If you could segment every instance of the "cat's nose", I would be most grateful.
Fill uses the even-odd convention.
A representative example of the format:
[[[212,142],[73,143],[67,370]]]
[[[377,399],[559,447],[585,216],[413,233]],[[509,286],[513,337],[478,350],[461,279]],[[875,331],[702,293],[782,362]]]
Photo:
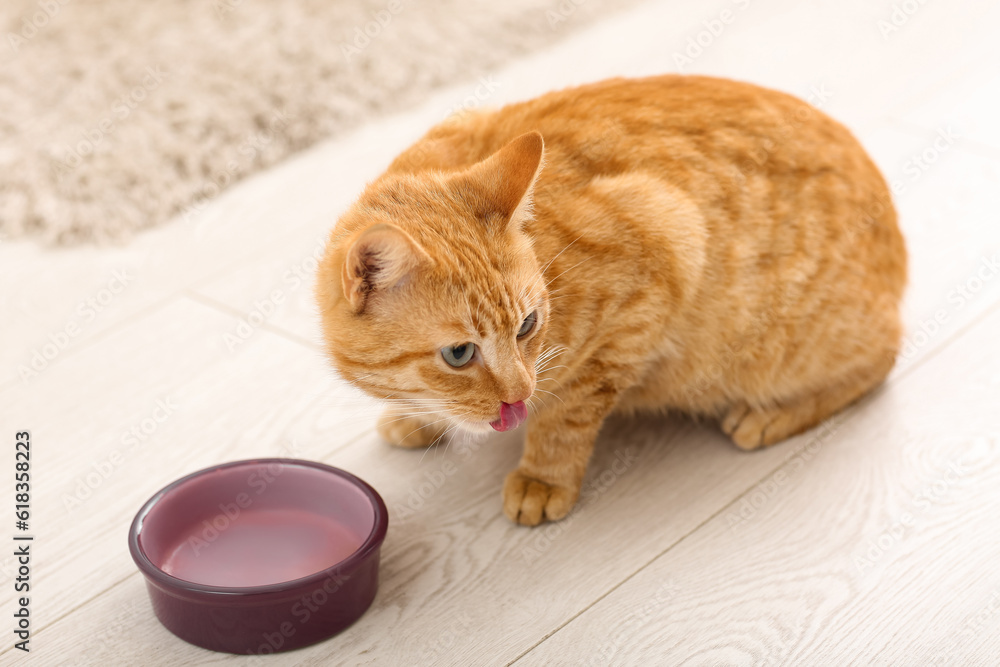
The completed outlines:
[[[535,387],[535,380],[522,364],[508,364],[495,371],[496,391],[495,397],[505,404],[510,405],[526,402],[533,394]]]
[[[506,399],[502,399],[502,402],[505,404],[513,405],[526,402],[531,396],[533,392],[529,391],[526,393],[522,392],[516,395],[512,393],[507,396]],[[507,400],[512,399],[514,400]]]

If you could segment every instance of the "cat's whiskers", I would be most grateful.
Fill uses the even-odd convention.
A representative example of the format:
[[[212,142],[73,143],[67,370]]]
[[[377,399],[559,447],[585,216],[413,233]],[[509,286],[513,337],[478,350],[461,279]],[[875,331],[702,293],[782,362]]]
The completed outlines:
[[[450,409],[460,403],[454,399],[432,398],[410,398],[398,399],[392,398],[383,400],[390,405],[390,409],[398,412],[400,416],[386,423],[386,425],[409,418],[430,415],[434,416],[447,415]]]
[[[538,356],[535,363],[537,366],[543,362],[550,360],[565,352],[567,348],[560,346],[551,346],[544,349]]]
[[[537,415],[539,411],[539,407],[533,403],[533,399],[537,399],[538,401],[542,402],[543,406],[547,407],[547,405],[541,397],[533,394],[526,403],[529,409],[529,412],[533,410],[533,414]]]
[[[524,402],[528,410],[529,415],[533,415],[537,413],[537,409],[533,402],[535,395],[527,397],[529,398]]]
[[[570,271],[578,267],[593,258],[593,256],[588,256],[576,264],[557,275],[550,280],[546,282],[546,289],[553,282]]]
[[[431,405],[438,406],[447,406],[457,404],[457,401],[450,399],[446,399],[428,398],[424,399],[418,398],[413,398],[411,399],[397,399],[392,403],[396,405],[427,406]]]
[[[453,432],[457,430],[464,436],[463,441],[463,445],[468,445],[474,437],[478,435],[468,430],[459,428],[471,421],[460,417],[452,431]],[[445,444],[444,455],[447,455],[448,452],[455,439],[453,435]]]
[[[536,391],[538,391],[551,395],[565,405],[565,402],[556,394],[550,391],[544,389],[538,388],[536,385]]]
[[[545,293],[544,276],[540,275],[538,280],[532,283],[523,285],[519,293],[517,301],[523,303],[529,303],[523,310],[531,310],[541,305],[542,301],[542,297]]]
[[[420,412],[408,413],[390,421],[384,423],[383,426],[386,426],[415,417],[432,415],[433,416],[437,416],[443,413],[440,411],[429,411],[427,412]],[[426,426],[421,426],[414,430],[419,430]],[[436,423],[443,420],[441,419],[431,423]]]
[[[567,347],[559,345],[549,345],[543,350],[542,355],[555,355],[565,353],[568,349]]]
[[[463,422],[465,421],[460,418],[458,418],[451,428],[442,433],[435,442],[436,444],[450,434],[455,433]],[[454,437],[450,437],[444,442],[444,446],[441,452],[442,456],[447,456],[450,448],[454,440]]]
[[[449,435],[472,420],[466,419],[466,415],[472,414],[465,409],[457,413],[459,414],[451,413],[446,414],[444,418],[433,423],[435,424],[448,420],[454,422],[446,429],[428,446],[426,451],[420,456],[420,462],[423,462],[425,456],[427,456],[427,452]],[[452,441],[448,440],[445,445],[445,454]],[[454,402],[459,404],[459,401]]]
[[[562,382],[559,380],[553,377],[546,377],[538,380],[536,381],[538,382],[551,381],[556,382],[556,384],[557,388],[562,386]],[[537,384],[536,387],[537,389]]]
[[[434,448],[438,443],[462,424],[464,420],[460,417],[457,417],[453,415],[449,415],[435,423],[435,424],[441,421],[450,420],[454,422],[451,426],[444,431],[431,443],[427,447],[422,455],[418,464],[422,463],[424,458],[430,450]],[[445,449],[445,454],[447,451],[447,446]]]
[[[540,275],[538,282],[531,286],[530,300],[536,303],[542,303],[543,297],[547,298],[551,292],[547,289],[547,285],[544,275]]]
[[[395,410],[418,409],[433,407],[445,408],[453,404],[434,399],[422,400],[407,399],[397,399],[384,401],[389,407]]]
[[[454,399],[434,398],[415,398],[385,399],[380,399],[394,407],[419,407],[438,406],[443,408],[460,403]]]
[[[567,348],[560,346],[551,346],[542,351],[536,359],[534,364],[536,377],[546,372],[560,368],[566,368],[566,366],[553,366],[552,364],[558,356],[565,352]]]
[[[416,432],[435,425],[443,421],[446,421],[450,417],[446,416],[442,418],[419,426],[415,428],[405,435],[400,439],[401,442],[406,440],[409,436]],[[421,460],[422,462],[423,457],[422,455]]]
[[[455,419],[453,424],[440,435],[434,442],[435,445],[442,440],[451,433],[452,433],[462,426],[464,424],[465,420],[460,417]],[[446,441],[445,453],[447,453],[447,448],[451,441]]]
[[[582,238],[583,234],[582,234],[568,244],[558,253],[553,257],[544,265],[540,271],[543,276],[545,273],[555,260],[563,254],[567,250],[578,241]]]
[[[560,353],[550,353],[536,360],[536,366],[539,368],[543,368],[550,364],[555,362]]]
[[[549,364],[542,367],[536,370],[536,375],[541,375],[550,371],[561,369],[568,369],[568,367],[564,365],[553,365]],[[553,379],[551,378],[545,378],[548,379]]]
[[[537,358],[535,363],[536,391],[546,391],[537,386],[546,381],[550,381],[555,382],[557,387],[561,386],[562,382],[556,378],[551,376],[543,377],[544,374],[560,369],[569,369],[564,365],[553,365],[557,357],[567,350],[566,348],[554,347],[546,350]]]

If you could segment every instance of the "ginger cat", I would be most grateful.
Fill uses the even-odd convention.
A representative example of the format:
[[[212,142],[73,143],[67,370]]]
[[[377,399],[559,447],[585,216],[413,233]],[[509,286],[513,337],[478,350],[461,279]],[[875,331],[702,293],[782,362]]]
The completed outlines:
[[[564,517],[575,504],[601,422],[612,412],[675,410],[720,419],[722,430],[742,449],[769,445],[810,428],[860,398],[883,380],[893,365],[902,334],[898,308],[906,277],[906,252],[885,181],[850,131],[803,101],[749,84],[697,76],[662,76],[637,80],[615,79],[548,94],[527,102],[445,121],[400,155],[337,222],[321,265],[317,290],[327,351],[341,375],[375,397],[397,400],[379,421],[379,431],[389,442],[408,447],[429,446],[456,423],[471,431],[508,430],[528,421],[523,456],[503,487],[503,508],[509,519],[528,526]]]

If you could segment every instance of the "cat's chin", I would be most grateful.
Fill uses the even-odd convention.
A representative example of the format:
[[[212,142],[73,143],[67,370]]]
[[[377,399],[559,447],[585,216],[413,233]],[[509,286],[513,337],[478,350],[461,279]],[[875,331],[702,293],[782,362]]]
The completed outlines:
[[[494,432],[494,430],[489,421],[474,421],[466,419],[463,419],[457,429],[472,435],[484,436]]]

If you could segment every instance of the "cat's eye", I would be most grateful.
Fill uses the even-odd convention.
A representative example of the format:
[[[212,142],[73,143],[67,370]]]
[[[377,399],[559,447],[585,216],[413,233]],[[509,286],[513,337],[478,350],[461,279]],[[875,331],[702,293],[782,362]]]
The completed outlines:
[[[441,353],[444,360],[451,366],[457,368],[465,366],[473,358],[475,351],[475,345],[471,343],[442,348]]]
[[[522,338],[531,332],[535,326],[537,317],[534,311],[526,317],[517,333],[517,337]]]

